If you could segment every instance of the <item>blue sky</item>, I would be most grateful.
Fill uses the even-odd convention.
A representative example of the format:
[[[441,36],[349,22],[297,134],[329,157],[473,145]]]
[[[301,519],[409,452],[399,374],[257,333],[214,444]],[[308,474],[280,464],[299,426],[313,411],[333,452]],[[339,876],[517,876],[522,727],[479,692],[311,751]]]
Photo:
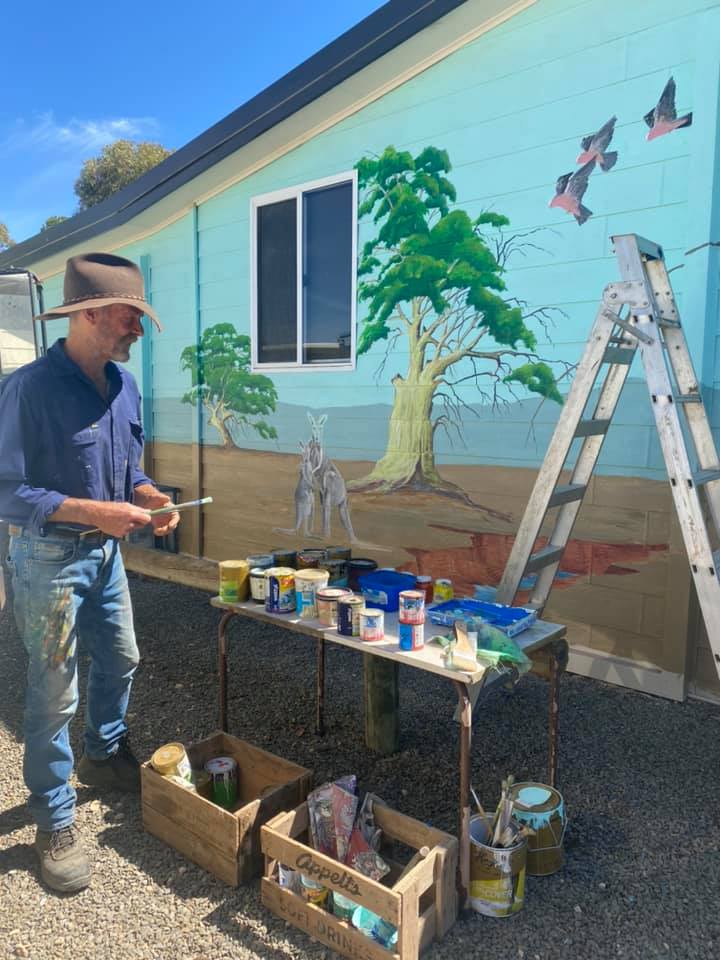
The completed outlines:
[[[384,4],[376,0],[310,0],[301,4],[290,0],[191,1],[187,0],[127,0],[119,5],[82,0],[38,0],[27,15],[18,13],[11,43],[7,34],[3,47],[3,95],[0,99],[0,217],[16,242],[34,235],[49,215],[72,215],[78,204],[72,188],[85,159],[98,155],[104,145],[120,138],[157,141],[172,149],[183,145]]]

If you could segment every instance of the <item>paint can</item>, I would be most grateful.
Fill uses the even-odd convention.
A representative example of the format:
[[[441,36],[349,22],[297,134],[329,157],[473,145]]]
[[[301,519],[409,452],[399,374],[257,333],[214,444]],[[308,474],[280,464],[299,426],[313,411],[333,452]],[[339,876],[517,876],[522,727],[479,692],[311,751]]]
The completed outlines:
[[[246,560],[251,570],[254,568],[260,568],[265,569],[275,565],[282,565],[275,563],[273,554],[269,553],[261,554],[249,555]],[[287,566],[291,564],[281,564]]]
[[[305,875],[301,874],[300,879],[304,899],[318,907],[323,907],[327,901],[329,892],[328,888],[318,883]]]
[[[345,588],[333,587],[327,587],[317,591],[317,598],[318,618],[322,626],[330,628],[337,626],[338,608],[338,600],[350,592]]]
[[[227,560],[218,562],[219,578],[219,596],[222,601],[230,603],[245,602],[248,598],[249,580],[249,566],[246,560]]]
[[[399,648],[404,651],[412,651],[424,648],[424,623],[413,623],[399,622]]]
[[[267,568],[255,567],[250,570],[250,593],[251,599],[257,603],[265,603],[265,593],[266,583],[265,572]]]
[[[296,607],[294,578],[295,570],[288,567],[272,567],[265,570],[265,607],[268,612],[282,614],[294,612]]]
[[[451,579],[435,579],[433,590],[433,603],[437,604],[452,600],[454,596],[454,592]]]
[[[513,813],[514,819],[535,829],[535,835],[528,837],[527,873],[534,876],[544,876],[553,874],[561,868],[564,859],[563,842],[566,825],[566,816],[563,798],[559,791],[548,785],[535,782],[521,782],[513,785],[510,795],[514,802]]]
[[[347,559],[340,559],[327,559],[324,564],[329,573],[329,584],[334,586],[347,587]]]
[[[399,593],[398,619],[401,624],[423,624],[425,621],[425,597],[424,592],[417,590],[404,590]]]
[[[317,592],[328,587],[329,575],[327,570],[312,568],[308,569],[301,569],[295,572],[295,584],[296,610],[302,619],[316,619],[318,615]]]
[[[271,566],[282,567],[290,567],[294,569],[297,565],[297,552],[292,550],[282,549],[279,548],[270,550],[273,560]]]
[[[418,575],[416,579],[416,585],[417,589],[423,591],[425,598],[425,604],[430,605],[433,601],[433,578],[428,575]]]
[[[297,565],[299,569],[318,568],[323,567],[327,559],[327,555],[325,549],[315,548],[304,548],[297,553]]]
[[[208,760],[205,765],[205,769],[212,779],[212,796],[213,802],[227,809],[231,808],[237,801],[238,789],[238,769],[237,762],[231,757],[224,756]]]
[[[338,892],[333,891],[332,898],[332,910],[334,915],[343,920],[351,922],[354,913],[359,905]]]
[[[178,742],[172,742],[162,746],[155,751],[151,758],[151,766],[163,777],[177,777],[188,782],[192,782],[192,770],[183,744]]]
[[[370,573],[377,569],[377,562],[368,558],[353,558],[348,561],[348,587],[352,590],[359,592],[360,588],[359,577],[365,574]]]
[[[360,612],[365,605],[365,600],[361,597],[349,593],[338,599],[338,633],[344,636],[355,637],[360,637]]]
[[[527,841],[523,838],[519,843],[507,848],[489,846],[486,842],[489,837],[490,822],[478,814],[470,818],[470,903],[473,909],[486,916],[507,917],[519,911],[524,904],[527,849]]]
[[[329,546],[325,548],[327,557],[330,560],[343,560],[348,561],[351,557],[351,548],[340,546]]]
[[[363,607],[360,611],[360,639],[366,642],[372,642],[384,639],[384,612],[378,609]]]

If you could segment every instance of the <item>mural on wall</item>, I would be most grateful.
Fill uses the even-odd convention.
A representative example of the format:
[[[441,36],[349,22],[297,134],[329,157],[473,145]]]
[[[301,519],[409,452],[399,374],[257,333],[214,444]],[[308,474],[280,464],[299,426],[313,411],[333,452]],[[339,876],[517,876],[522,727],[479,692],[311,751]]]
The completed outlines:
[[[607,172],[616,164],[618,157],[617,151],[606,151],[613,137],[617,116],[612,116],[597,132],[582,139],[581,144],[581,152],[576,161],[580,165],[595,161],[603,172]]]
[[[251,342],[247,335],[239,335],[231,323],[220,323],[204,331],[198,345],[187,346],[181,353],[181,369],[191,373],[191,389],[183,395],[181,402],[195,406],[200,403],[208,413],[208,421],[220,434],[223,447],[230,448],[237,446],[232,431],[252,429],[265,439],[277,439],[277,430],[261,418],[275,412],[277,393],[273,383],[268,377],[251,372]]]
[[[692,122],[692,111],[677,119],[675,102],[676,86],[674,79],[670,77],[655,107],[644,116],[644,120],[650,129],[646,136],[648,142],[684,126],[690,126]]]
[[[595,160],[591,159],[575,172],[563,174],[557,179],[555,188],[556,193],[549,203],[549,207],[559,207],[575,217],[578,225],[584,224],[592,215],[592,211],[582,204],[582,200],[587,189],[589,177],[595,166]]]
[[[302,529],[303,534],[308,537],[329,540],[331,530],[331,519],[333,508],[337,508],[339,517],[345,532],[351,542],[358,542],[352,526],[346,485],[342,475],[335,464],[328,458],[323,445],[323,429],[328,417],[324,413],[316,419],[311,413],[307,412],[311,427],[311,440],[307,443],[299,442],[302,451],[298,481],[294,493],[295,528],[274,528],[274,532],[290,535],[296,534]],[[315,499],[316,492],[319,496],[322,518],[322,535],[314,534]]]
[[[359,267],[359,299],[367,304],[367,313],[361,324],[357,353],[361,356],[382,340],[386,345],[380,373],[395,352],[408,354],[407,369],[391,376],[394,395],[385,454],[367,475],[349,482],[349,490],[387,493],[404,488],[430,491],[468,501],[467,495],[455,484],[442,477],[436,468],[434,440],[437,429],[462,431],[462,411],[469,409],[461,393],[463,383],[475,383],[481,400],[496,406],[504,385],[519,383],[538,395],[562,402],[551,367],[536,354],[537,339],[527,323],[531,319],[544,320],[543,311],[528,311],[523,304],[507,295],[503,275],[506,261],[522,240],[502,234],[509,221],[497,213],[483,213],[473,219],[464,210],[449,206],[456,200],[455,188],[445,175],[452,169],[447,152],[428,146],[416,157],[388,146],[379,158],[364,157],[357,165],[359,186],[364,195],[358,217],[371,215],[376,234],[364,244]]]

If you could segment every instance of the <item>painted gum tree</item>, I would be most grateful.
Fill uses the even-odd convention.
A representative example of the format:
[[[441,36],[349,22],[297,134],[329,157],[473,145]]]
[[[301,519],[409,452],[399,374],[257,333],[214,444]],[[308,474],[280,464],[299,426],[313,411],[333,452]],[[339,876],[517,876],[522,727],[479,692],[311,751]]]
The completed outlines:
[[[467,499],[460,489],[439,475],[435,461],[435,433],[439,427],[460,429],[462,408],[468,406],[462,395],[462,382],[475,381],[482,399],[498,402],[498,388],[515,380],[537,394],[562,402],[551,368],[535,354],[536,337],[526,323],[522,305],[504,296],[503,266],[513,242],[498,234],[510,221],[495,213],[484,213],[472,220],[464,210],[449,208],[456,198],[456,190],[445,175],[452,169],[446,152],[430,146],[416,157],[388,146],[380,158],[364,158],[357,164],[359,184],[363,197],[358,216],[372,215],[377,234],[363,246],[359,268],[359,299],[368,305],[358,341],[358,354],[366,353],[379,341],[387,342],[381,369],[403,341],[409,356],[406,372],[393,375],[394,399],[385,454],[367,476],[348,484],[349,489],[386,492],[405,487],[430,490]],[[493,251],[482,230],[497,233]]]
[[[251,348],[249,336],[239,334],[231,323],[219,323],[205,330],[198,345],[188,346],[181,353],[181,368],[191,374],[191,388],[182,398],[182,402],[195,406],[200,402],[208,412],[210,424],[218,430],[225,448],[235,447],[232,428],[252,429],[265,439],[277,438],[277,431],[262,418],[275,410],[277,394],[273,383],[268,377],[250,372]]]

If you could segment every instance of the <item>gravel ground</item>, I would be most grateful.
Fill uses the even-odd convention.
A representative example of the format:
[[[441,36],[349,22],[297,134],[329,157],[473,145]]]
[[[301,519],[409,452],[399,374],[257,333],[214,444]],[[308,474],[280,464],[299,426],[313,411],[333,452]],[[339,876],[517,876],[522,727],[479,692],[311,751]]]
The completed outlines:
[[[511,919],[495,920],[471,914],[459,920],[448,936],[426,955],[433,960],[464,957],[509,958],[710,958],[720,957],[720,877],[718,791],[720,780],[720,708],[699,702],[673,703],[569,675],[562,684],[560,783],[570,816],[566,842],[567,862],[562,872],[549,878],[529,878],[525,909]],[[0,956],[61,960],[219,960],[226,958],[329,958],[335,955],[262,909],[258,883],[230,889],[143,831],[138,800],[79,787],[77,821],[95,866],[92,886],[74,897],[56,897],[39,883],[31,844],[35,833],[25,809],[21,733],[25,655],[7,610],[0,615],[0,652],[4,661],[0,723]],[[231,631],[230,732],[313,769],[318,782],[349,772],[399,810],[455,833],[457,782],[456,728],[451,719],[455,700],[448,682],[401,667],[402,741],[399,755],[381,759],[364,749],[361,659],[345,648],[329,648],[327,670],[327,736],[314,737],[314,646],[301,637],[261,625],[249,625],[241,640],[237,626]],[[137,632],[143,657],[129,708],[135,753],[144,760],[157,745],[174,738],[189,743],[216,729],[215,633],[218,617],[202,592],[132,577]],[[511,694],[494,692],[477,712],[473,744],[474,784],[488,805],[496,801],[501,777],[512,771],[518,779],[545,779],[547,685],[529,677]],[[72,728],[74,748],[79,751],[83,704]]]

